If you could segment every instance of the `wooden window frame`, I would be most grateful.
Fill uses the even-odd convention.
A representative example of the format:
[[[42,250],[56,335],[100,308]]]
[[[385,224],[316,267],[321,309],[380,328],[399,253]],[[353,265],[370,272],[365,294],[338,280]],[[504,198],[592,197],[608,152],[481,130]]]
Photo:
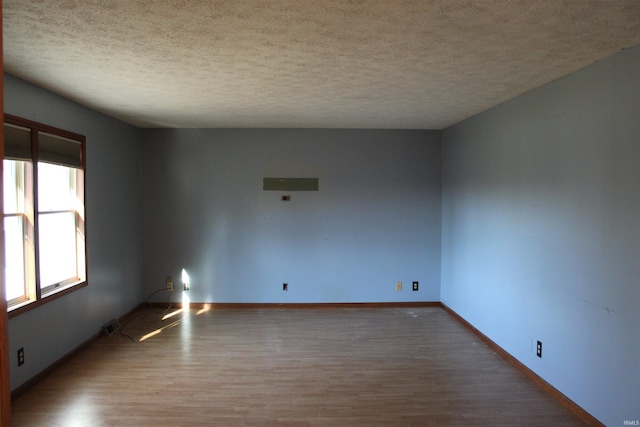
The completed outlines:
[[[3,122],[31,129],[31,137],[33,180],[34,215],[37,219],[39,214],[37,202],[38,188],[37,178],[38,150],[37,141],[38,135],[44,133],[80,142],[80,165],[77,169],[82,171],[78,185],[82,190],[82,202],[84,209],[83,229],[84,237],[84,265],[82,265],[84,276],[80,280],[62,284],[43,294],[39,278],[40,274],[39,270],[40,266],[37,260],[38,244],[37,234],[34,243],[36,247],[36,273],[35,298],[7,307],[9,318],[41,306],[82,288],[88,285],[86,222],[86,194],[85,190],[86,170],[86,140],[85,136],[26,119],[11,115],[5,114]],[[35,226],[37,231],[37,222]]]

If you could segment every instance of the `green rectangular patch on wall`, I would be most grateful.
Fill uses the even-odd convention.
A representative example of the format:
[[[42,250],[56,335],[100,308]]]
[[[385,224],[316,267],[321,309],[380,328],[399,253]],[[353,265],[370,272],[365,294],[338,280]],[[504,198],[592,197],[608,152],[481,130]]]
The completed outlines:
[[[318,178],[263,178],[263,191],[318,191]]]

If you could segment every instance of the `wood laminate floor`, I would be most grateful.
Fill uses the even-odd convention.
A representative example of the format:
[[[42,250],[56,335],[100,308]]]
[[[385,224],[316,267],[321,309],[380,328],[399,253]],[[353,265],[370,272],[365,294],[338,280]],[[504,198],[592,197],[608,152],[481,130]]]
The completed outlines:
[[[571,426],[585,425],[580,420],[490,349],[441,308],[345,308],[289,309],[236,309],[173,311],[144,309],[123,329],[133,340],[118,334],[102,338],[12,403],[12,426],[64,427],[83,426],[360,426]],[[162,321],[164,314],[174,314]]]

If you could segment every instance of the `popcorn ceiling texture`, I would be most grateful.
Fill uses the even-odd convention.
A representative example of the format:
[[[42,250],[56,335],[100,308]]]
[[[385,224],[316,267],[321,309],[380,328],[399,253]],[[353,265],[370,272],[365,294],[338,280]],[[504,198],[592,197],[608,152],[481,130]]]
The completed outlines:
[[[271,0],[219,1],[201,0],[4,0],[4,59],[7,72],[107,114],[140,127],[268,127],[441,129],[640,42],[640,1],[540,0],[533,1],[383,0]]]

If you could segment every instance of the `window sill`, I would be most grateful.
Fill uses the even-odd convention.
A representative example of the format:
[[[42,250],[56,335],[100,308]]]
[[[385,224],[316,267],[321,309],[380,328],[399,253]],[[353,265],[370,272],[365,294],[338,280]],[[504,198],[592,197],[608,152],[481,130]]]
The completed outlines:
[[[74,282],[54,289],[45,294],[38,300],[31,300],[16,304],[8,308],[8,317],[11,318],[19,315],[23,313],[39,307],[87,286],[89,282],[85,281]]]

